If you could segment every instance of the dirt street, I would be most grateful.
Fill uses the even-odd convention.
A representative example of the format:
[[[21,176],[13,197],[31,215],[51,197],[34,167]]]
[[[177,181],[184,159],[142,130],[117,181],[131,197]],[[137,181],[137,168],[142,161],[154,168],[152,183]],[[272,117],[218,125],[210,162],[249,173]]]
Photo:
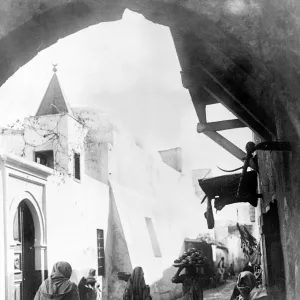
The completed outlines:
[[[224,284],[213,289],[211,289],[204,291],[204,300],[229,300],[233,291],[234,287],[236,283],[236,280],[232,280],[228,281]]]

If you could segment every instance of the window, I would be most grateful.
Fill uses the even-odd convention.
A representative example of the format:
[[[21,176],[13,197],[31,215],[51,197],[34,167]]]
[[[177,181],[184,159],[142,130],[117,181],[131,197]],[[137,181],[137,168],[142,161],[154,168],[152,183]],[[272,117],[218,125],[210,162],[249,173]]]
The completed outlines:
[[[80,168],[80,154],[76,153],[74,153],[74,175],[75,179],[79,180],[81,179]]]
[[[151,241],[152,247],[154,254],[155,257],[162,257],[162,255],[160,249],[159,244],[154,227],[153,223],[151,218],[145,217],[147,218],[145,218],[149,235]]]
[[[46,166],[50,168],[54,168],[54,158],[53,151],[38,151],[40,152],[35,152],[35,162],[42,165]]]
[[[251,206],[250,209],[250,220],[251,222],[255,222],[255,208]]]
[[[20,227],[19,220],[20,222],[19,212],[19,208],[16,213],[15,213],[13,229],[13,236],[15,241],[20,241]]]
[[[98,276],[104,276],[105,272],[105,265],[104,246],[104,231],[100,229],[97,229],[97,251],[98,269]]]

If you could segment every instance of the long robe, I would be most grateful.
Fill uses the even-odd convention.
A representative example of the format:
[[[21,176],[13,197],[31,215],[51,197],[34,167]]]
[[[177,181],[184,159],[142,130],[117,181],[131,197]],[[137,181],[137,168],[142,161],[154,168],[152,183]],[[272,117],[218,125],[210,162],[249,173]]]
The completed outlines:
[[[133,271],[133,272],[128,281],[123,295],[123,300],[151,300],[150,289],[148,285],[146,285],[144,278],[144,274],[142,268],[140,267],[136,267]]]

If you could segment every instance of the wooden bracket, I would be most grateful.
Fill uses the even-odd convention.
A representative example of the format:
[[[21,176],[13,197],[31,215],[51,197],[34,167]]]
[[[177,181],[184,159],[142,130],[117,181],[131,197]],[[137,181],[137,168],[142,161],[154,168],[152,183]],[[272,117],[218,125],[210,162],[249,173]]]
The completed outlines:
[[[227,120],[215,122],[205,123],[198,123],[197,126],[197,131],[198,133],[202,133],[205,131],[219,131],[233,129],[240,128],[244,128],[247,126],[238,119],[233,119],[231,120]]]
[[[247,154],[234,144],[227,139],[216,131],[222,130],[238,128],[246,127],[246,125],[237,119],[215,122],[207,123],[206,112],[206,105],[196,100],[192,97],[192,99],[198,118],[199,122],[197,126],[197,132],[204,134],[226,150],[227,151],[240,160],[243,161],[245,160]],[[257,165],[251,157],[250,162],[250,167],[256,171],[257,171]]]
[[[252,141],[247,143],[245,149],[246,147],[247,154],[242,170],[241,176],[237,193],[237,197],[240,197],[241,186],[242,186],[244,179],[245,175],[250,164],[250,162],[253,157],[253,153],[258,150],[263,151],[291,151],[292,149],[291,144],[288,142],[263,142],[256,144]]]

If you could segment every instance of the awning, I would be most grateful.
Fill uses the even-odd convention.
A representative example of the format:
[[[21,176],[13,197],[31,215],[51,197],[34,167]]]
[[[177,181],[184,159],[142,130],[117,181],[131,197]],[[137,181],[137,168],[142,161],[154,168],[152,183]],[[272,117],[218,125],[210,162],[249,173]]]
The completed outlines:
[[[247,202],[256,208],[257,204],[257,173],[254,171],[250,171],[245,174],[243,183],[240,190],[240,197],[237,197],[237,193],[239,185],[241,174],[233,174],[199,180],[199,184],[201,188],[209,199],[215,199],[215,203],[214,206],[217,210],[221,210],[224,206],[235,203],[242,202]]]

